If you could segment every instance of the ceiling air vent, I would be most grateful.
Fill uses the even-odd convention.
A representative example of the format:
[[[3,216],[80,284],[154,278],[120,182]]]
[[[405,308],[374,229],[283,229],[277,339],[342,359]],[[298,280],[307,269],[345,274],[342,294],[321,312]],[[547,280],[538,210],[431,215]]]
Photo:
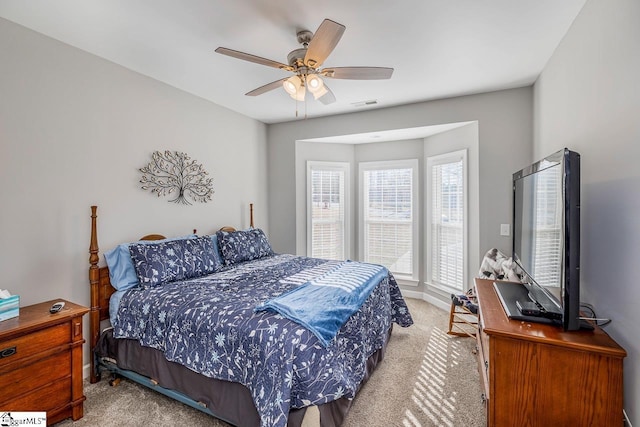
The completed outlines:
[[[352,103],[353,106],[356,107],[361,107],[375,105],[379,102],[377,100],[373,99],[374,100],[369,100],[357,102]]]

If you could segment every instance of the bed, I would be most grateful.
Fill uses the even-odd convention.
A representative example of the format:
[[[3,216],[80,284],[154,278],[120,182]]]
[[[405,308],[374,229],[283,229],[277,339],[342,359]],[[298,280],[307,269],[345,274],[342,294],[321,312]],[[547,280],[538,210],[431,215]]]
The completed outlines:
[[[115,290],[108,267],[100,267],[97,230],[97,207],[92,205],[89,280],[91,289],[90,340],[92,351],[90,382],[95,383],[108,373],[126,377],[236,426],[297,426],[306,425],[337,426],[341,424],[356,394],[382,360],[394,323],[407,328],[413,322],[393,275],[381,266],[347,261],[341,262],[273,253],[263,232],[253,227],[253,211],[249,230],[237,230],[227,227],[210,236],[193,235],[164,240],[162,235],[144,236],[145,241],[118,245],[128,249],[138,280],[134,287]]]

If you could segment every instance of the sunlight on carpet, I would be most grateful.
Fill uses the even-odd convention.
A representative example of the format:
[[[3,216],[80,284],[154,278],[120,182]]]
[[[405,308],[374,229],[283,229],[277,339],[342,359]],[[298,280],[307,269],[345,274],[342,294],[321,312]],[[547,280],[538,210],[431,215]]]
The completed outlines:
[[[447,313],[423,301],[409,299],[408,304],[415,322],[410,328],[394,328],[384,359],[360,391],[343,423],[343,427],[387,427],[391,426],[424,427],[446,426],[451,427],[486,427],[486,413],[480,397],[481,393],[476,358],[474,354],[475,340],[468,337],[449,336],[445,331],[448,324]],[[84,407],[84,417],[74,423],[70,418],[61,422],[55,427],[111,427],[144,425],[165,426],[183,425],[221,427],[230,425],[138,384],[125,380],[117,387],[110,387],[107,380],[94,384],[85,384],[86,401]]]
[[[420,371],[415,382],[411,398],[414,406],[406,409],[402,423],[408,427],[423,427],[414,412],[421,412],[429,418],[434,425],[453,426],[456,412],[461,409],[457,407],[456,390],[448,394],[445,389],[446,380],[451,377],[448,369],[459,364],[459,360],[461,356],[458,341],[452,339],[441,329],[434,327],[422,360]]]

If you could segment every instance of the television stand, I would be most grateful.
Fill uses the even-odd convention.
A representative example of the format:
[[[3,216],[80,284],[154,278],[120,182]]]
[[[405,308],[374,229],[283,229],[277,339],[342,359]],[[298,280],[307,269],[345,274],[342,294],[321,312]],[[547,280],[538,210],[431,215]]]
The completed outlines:
[[[623,362],[626,352],[597,325],[593,330],[566,331],[556,325],[509,318],[502,306],[492,280],[474,279],[479,309],[478,360],[484,400],[487,408],[487,426],[492,427],[524,425],[531,426],[620,426],[623,408]]]

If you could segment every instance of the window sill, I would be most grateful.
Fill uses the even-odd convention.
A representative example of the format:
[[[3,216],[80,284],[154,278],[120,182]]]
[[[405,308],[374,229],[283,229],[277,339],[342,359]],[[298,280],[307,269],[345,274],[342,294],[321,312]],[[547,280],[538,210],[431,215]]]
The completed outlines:
[[[454,294],[465,293],[462,289],[455,288],[444,285],[431,283],[429,282],[424,282],[426,288],[431,290],[435,293],[445,296],[449,296],[450,294]]]
[[[419,282],[420,281],[405,277],[399,277],[395,275],[394,276],[396,280],[396,281],[399,285],[416,287],[419,286]]]

